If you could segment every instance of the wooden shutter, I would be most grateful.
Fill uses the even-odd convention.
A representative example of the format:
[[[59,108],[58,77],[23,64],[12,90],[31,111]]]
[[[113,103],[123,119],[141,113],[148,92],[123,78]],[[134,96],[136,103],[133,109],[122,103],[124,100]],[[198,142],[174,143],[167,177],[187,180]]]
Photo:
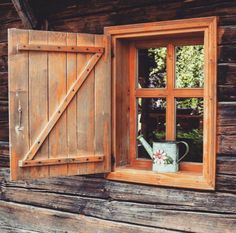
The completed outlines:
[[[28,30],[10,29],[8,34],[9,58],[9,88],[10,142],[11,176],[12,180],[85,174],[110,172],[111,114],[110,40],[103,35],[82,34]]]

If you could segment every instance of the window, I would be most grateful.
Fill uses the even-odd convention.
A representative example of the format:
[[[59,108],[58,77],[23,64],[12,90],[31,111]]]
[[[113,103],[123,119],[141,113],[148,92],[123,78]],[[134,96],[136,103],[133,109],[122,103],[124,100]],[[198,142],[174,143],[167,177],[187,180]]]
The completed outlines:
[[[15,180],[48,177],[105,173],[109,179],[147,184],[200,189],[215,189],[216,141],[216,48],[217,22],[216,17],[203,18],[109,27],[105,29],[104,35],[12,29],[8,31],[9,59],[9,86],[11,179]],[[156,163],[166,163],[170,169],[168,173],[152,161],[154,154]],[[170,150],[173,155],[182,159],[178,166],[175,161],[179,159],[170,156]],[[189,146],[189,154],[183,157]],[[152,150],[149,144],[157,148]]]
[[[183,20],[155,23],[109,27],[104,31],[112,37],[113,55],[112,70],[113,92],[113,144],[112,148],[115,162],[112,172],[108,174],[109,179],[142,183],[148,184],[205,189],[214,189],[215,179],[216,133],[215,134],[216,95],[216,18],[212,18]],[[169,173],[160,173],[152,171],[152,160],[142,144],[137,138],[141,134],[151,146],[154,141],[186,141],[189,146],[189,153],[180,163],[179,172]],[[185,147],[180,144],[179,149],[180,155],[184,154]]]

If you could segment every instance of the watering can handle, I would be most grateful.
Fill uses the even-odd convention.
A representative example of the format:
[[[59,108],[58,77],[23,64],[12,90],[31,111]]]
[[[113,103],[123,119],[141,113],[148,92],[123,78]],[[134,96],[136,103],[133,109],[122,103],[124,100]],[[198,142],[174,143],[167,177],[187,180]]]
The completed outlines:
[[[183,144],[186,146],[186,150],[184,154],[177,162],[178,163],[188,154],[189,150],[189,145],[184,141],[179,141],[178,144],[182,143]]]

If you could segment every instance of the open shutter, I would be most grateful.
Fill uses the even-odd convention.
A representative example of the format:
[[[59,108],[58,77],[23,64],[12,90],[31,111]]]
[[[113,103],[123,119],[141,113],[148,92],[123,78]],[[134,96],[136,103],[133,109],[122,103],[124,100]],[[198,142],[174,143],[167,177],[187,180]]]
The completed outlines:
[[[103,35],[68,33],[27,30],[10,29],[8,33],[9,59],[9,90],[10,140],[11,180],[86,174],[110,172],[111,116],[111,84],[110,43],[109,38]]]

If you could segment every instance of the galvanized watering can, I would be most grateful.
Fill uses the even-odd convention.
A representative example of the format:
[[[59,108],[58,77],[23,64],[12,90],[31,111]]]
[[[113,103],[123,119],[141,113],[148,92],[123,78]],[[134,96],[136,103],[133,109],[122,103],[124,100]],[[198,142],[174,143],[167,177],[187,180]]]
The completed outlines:
[[[144,147],[147,152],[150,156],[152,158],[153,162],[152,170],[160,173],[173,172],[177,172],[179,169],[179,162],[188,154],[189,150],[189,146],[186,142],[182,141],[169,141],[157,142],[153,142],[153,147],[151,147],[148,143],[143,137],[144,136],[140,135],[137,138]],[[185,145],[186,149],[185,153],[183,154],[181,158],[179,158],[179,144],[182,144],[181,143]]]

